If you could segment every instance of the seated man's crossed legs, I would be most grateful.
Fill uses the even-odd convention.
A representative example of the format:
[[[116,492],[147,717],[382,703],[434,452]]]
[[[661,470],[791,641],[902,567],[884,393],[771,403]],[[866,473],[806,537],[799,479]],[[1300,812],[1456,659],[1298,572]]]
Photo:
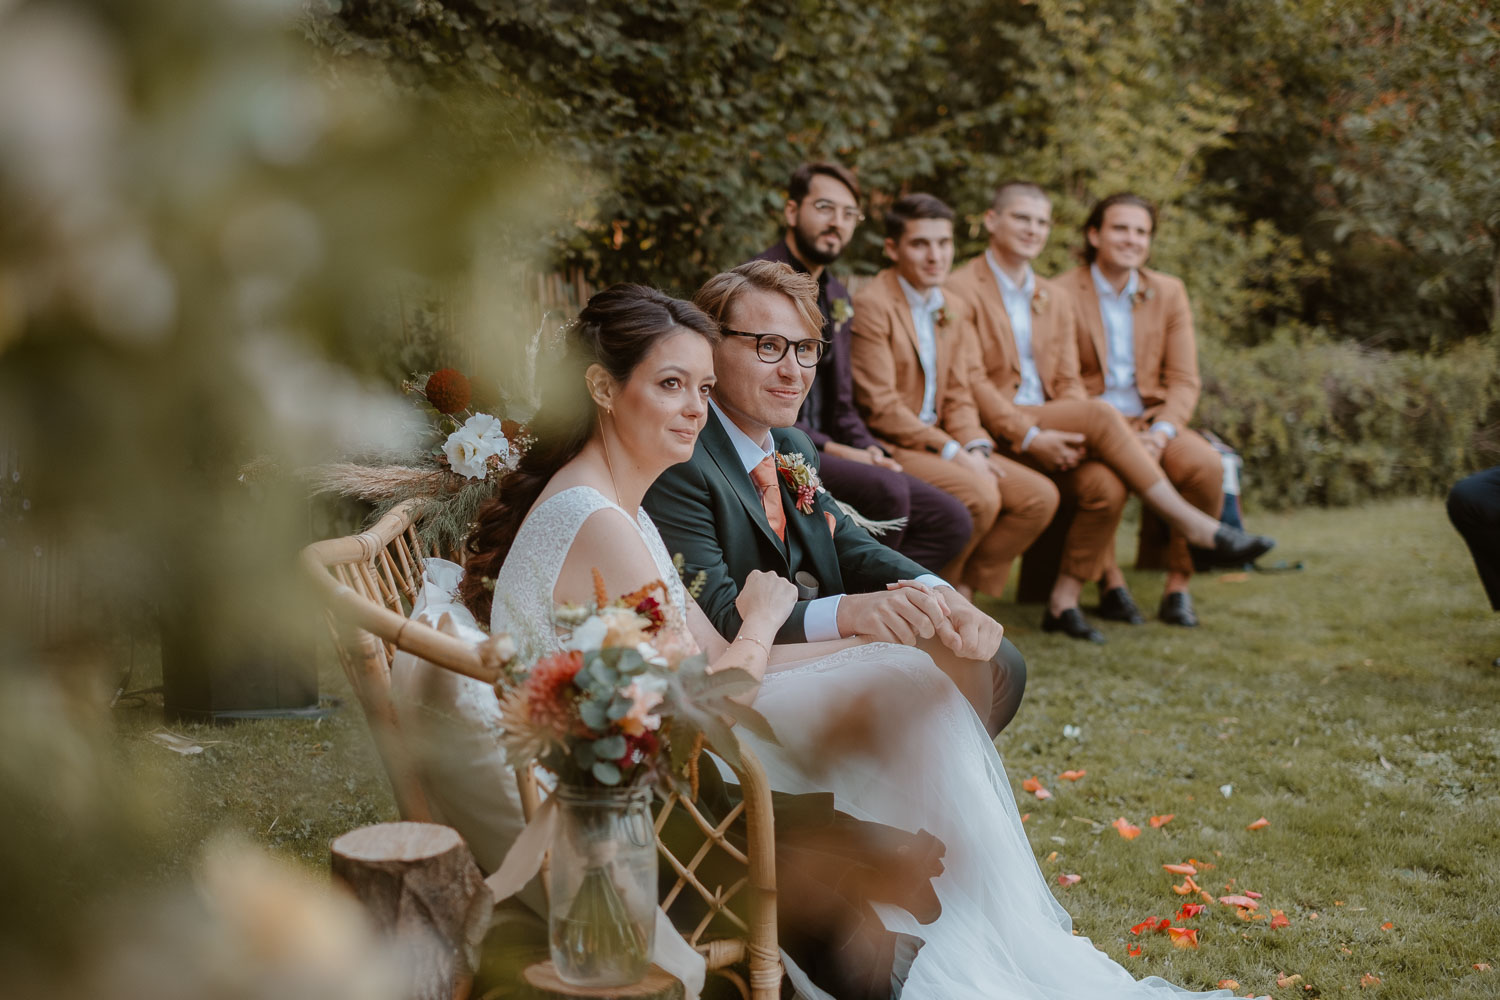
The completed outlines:
[[[1167,480],[1194,508],[1211,517],[1218,518],[1223,506],[1223,465],[1218,451],[1198,433],[1184,428],[1167,444],[1160,457],[1160,466]],[[1190,541],[1181,530],[1174,528],[1170,530],[1167,551],[1167,575],[1158,616],[1165,623],[1187,627],[1197,626],[1198,622],[1189,591],[1190,582],[1195,568]],[[1112,544],[1104,566],[1100,586],[1102,592],[1124,587],[1124,579]]]
[[[998,597],[1004,591],[1014,560],[1026,550],[1050,522],[1059,505],[1059,489],[1047,477],[1010,458],[997,455],[984,458],[969,453],[947,461],[935,453],[895,448],[892,455],[909,473],[962,501],[972,520],[973,531],[964,548],[940,572],[951,583]]]

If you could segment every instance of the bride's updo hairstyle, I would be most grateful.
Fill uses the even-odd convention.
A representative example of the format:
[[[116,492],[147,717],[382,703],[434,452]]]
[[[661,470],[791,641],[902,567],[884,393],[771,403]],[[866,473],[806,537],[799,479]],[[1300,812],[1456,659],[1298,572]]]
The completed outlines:
[[[586,386],[585,372],[593,363],[601,366],[618,382],[624,383],[660,338],[678,331],[691,331],[716,344],[720,338],[719,326],[695,305],[639,284],[617,284],[592,296],[566,337],[563,356],[553,370],[554,380],[545,388],[540,407],[529,428],[534,440],[516,468],[501,479],[495,496],[480,508],[475,527],[465,546],[467,559],[459,596],[481,623],[488,624],[493,597],[487,582],[496,579],[522,522],[554,473],[578,455],[597,427],[596,406]]]

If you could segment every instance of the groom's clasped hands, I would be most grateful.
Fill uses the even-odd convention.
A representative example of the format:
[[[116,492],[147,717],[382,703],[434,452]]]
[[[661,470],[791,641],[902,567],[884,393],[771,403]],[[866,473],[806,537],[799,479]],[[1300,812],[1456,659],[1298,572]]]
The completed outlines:
[[[996,654],[1003,637],[1003,627],[949,587],[933,587],[915,580],[902,580],[888,585],[885,591],[843,595],[836,615],[841,634],[866,636],[878,640],[914,646],[919,639],[935,638],[961,659],[987,660]]]

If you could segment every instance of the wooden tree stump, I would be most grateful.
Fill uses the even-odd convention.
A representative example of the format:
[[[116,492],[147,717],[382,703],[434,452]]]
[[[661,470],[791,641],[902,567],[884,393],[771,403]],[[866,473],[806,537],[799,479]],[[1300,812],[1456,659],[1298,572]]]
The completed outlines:
[[[455,830],[436,824],[400,822],[369,826],[348,833],[331,842],[332,871],[363,904],[381,930],[401,952],[397,964],[406,974],[406,996],[418,1000],[447,1000],[468,995],[480,945],[494,909],[494,899],[466,844]]]
[[[531,965],[524,972],[528,1000],[576,1000],[583,997],[592,1000],[680,1000],[686,996],[684,986],[678,979],[653,964],[640,982],[629,986],[594,989],[567,984],[558,975],[551,961]]]

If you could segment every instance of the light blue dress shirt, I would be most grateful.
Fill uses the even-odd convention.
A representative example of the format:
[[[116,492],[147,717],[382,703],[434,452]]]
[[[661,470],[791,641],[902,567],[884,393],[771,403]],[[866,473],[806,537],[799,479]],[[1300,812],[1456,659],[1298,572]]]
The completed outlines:
[[[1102,397],[1128,418],[1140,416],[1145,410],[1136,382],[1133,333],[1133,297],[1139,285],[1139,273],[1133,269],[1123,289],[1117,293],[1095,264],[1091,264],[1090,269],[1100,306],[1101,316],[1106,335],[1107,355],[1104,366],[1106,390]]]
[[[1034,271],[1027,264],[1024,284],[1019,286],[1002,270],[991,251],[986,250],[986,259],[997,281],[1018,352],[1021,371],[1021,382],[1013,401],[1017,406],[1039,406],[1045,402],[1045,394],[1036,365],[1032,344],[1032,303],[1036,287]]]

